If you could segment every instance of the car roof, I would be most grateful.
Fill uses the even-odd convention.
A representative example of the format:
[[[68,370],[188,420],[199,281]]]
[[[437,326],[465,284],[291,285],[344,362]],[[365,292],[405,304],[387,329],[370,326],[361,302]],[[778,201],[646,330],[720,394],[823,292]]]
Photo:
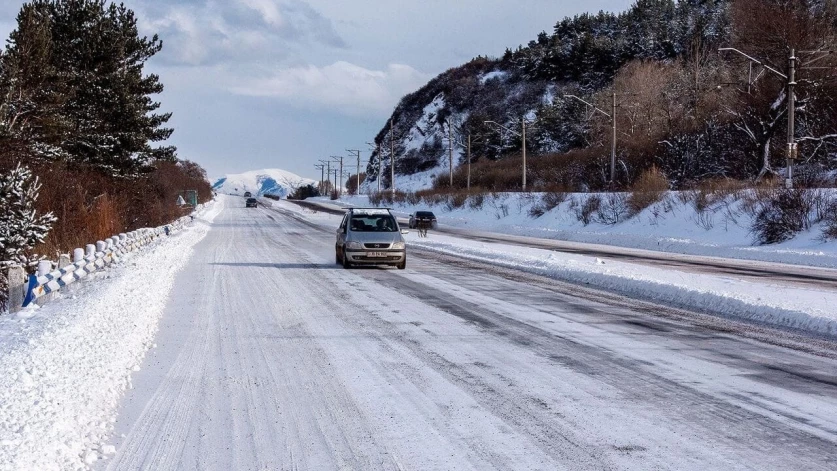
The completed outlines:
[[[391,215],[389,208],[350,208],[349,211],[354,215]]]

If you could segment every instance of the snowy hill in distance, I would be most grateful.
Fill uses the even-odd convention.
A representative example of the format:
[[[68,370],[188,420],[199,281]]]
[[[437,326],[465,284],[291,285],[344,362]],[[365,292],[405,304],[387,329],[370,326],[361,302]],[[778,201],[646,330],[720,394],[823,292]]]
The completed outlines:
[[[301,177],[293,173],[279,169],[263,169],[237,174],[229,174],[217,180],[213,185],[213,190],[219,193],[242,196],[247,191],[257,196],[270,195],[285,197],[299,187],[310,184],[316,185],[317,181]]]

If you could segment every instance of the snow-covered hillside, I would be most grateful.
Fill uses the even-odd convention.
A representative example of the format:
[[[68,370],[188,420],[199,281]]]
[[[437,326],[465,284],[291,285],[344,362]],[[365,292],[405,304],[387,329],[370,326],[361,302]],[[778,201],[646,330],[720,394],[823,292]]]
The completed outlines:
[[[213,190],[219,193],[233,195],[243,195],[246,191],[259,196],[268,195],[284,197],[293,192],[296,188],[310,184],[316,185],[317,181],[301,177],[293,173],[280,169],[263,169],[237,174],[229,174],[217,180],[213,185]]]

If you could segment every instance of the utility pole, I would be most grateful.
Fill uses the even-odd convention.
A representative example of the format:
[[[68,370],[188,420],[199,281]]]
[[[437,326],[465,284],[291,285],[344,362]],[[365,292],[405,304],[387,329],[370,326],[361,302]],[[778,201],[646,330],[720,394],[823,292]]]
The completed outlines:
[[[796,157],[797,149],[797,144],[795,138],[795,83],[796,62],[797,60],[795,48],[790,50],[789,63],[789,73],[787,75],[773,68],[737,49],[733,48],[719,48],[718,52],[730,51],[734,52],[748,59],[752,68],[752,63],[759,64],[765,69],[781,77],[786,80],[787,108],[788,125],[786,158],[787,172],[785,183],[785,187],[789,189],[793,189],[793,162]]]
[[[522,159],[523,163],[522,186],[522,191],[525,192],[527,187],[526,154],[526,123],[525,116],[521,117],[522,133]]]
[[[519,137],[522,139],[522,160],[523,164],[522,173],[522,191],[526,192],[527,185],[526,172],[527,174],[526,159],[526,123],[525,116],[521,118],[522,129],[520,133],[504,126],[494,121],[484,121],[484,124],[490,124],[502,129]],[[469,166],[470,164],[470,154],[469,156]]]
[[[321,164],[315,164],[314,167],[321,170],[321,178],[319,188],[319,192],[321,193],[323,192],[324,178],[325,165]]]
[[[452,189],[453,185],[453,172],[452,161],[453,163],[452,152],[453,145],[452,136],[452,127],[448,121],[448,130],[449,152],[449,185]]]
[[[794,160],[797,155],[797,144],[795,140],[795,93],[794,89],[796,84],[795,79],[796,58],[795,53],[795,49],[791,49],[789,60],[789,70],[787,86],[788,102],[787,115],[788,113],[787,158],[786,162],[787,168],[787,177],[784,185],[789,189],[793,187],[793,168]]]
[[[467,147],[467,178],[466,189],[469,193],[470,189],[471,173],[471,135],[469,132],[468,136]]]
[[[361,151],[357,150],[347,149],[347,152],[357,156],[357,172],[356,176],[357,180],[356,185],[356,194],[360,196],[360,167],[361,163],[360,158]]]
[[[323,160],[319,160],[319,162],[320,162],[326,166],[326,173],[328,185],[329,186],[325,189],[330,192],[331,188],[331,170],[330,165],[331,161]]]
[[[616,153],[616,138],[617,134],[616,121],[616,93],[612,92],[612,112],[609,114],[601,109],[577,96],[567,94],[563,96],[566,98],[573,98],[583,103],[594,110],[610,118],[611,120],[612,133],[611,146],[610,179],[610,184],[613,185],[615,181]]]
[[[329,156],[336,161],[339,161],[340,165],[339,170],[340,179],[338,183],[338,189],[337,187],[338,195],[342,197],[343,179],[342,181],[343,175],[343,156]]]
[[[616,123],[616,94],[615,90],[612,94],[612,109],[611,118],[612,130],[611,151],[610,174],[610,180],[612,186],[615,181],[616,153],[616,140],[617,136]]]
[[[394,197],[396,189],[394,173],[395,162],[394,145],[394,134],[392,118],[390,118],[390,148],[391,170],[391,192]]]

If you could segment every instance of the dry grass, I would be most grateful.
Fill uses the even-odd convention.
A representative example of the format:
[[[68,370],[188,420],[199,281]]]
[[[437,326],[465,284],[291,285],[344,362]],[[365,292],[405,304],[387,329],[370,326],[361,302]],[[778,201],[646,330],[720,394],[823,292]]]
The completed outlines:
[[[631,217],[638,214],[651,205],[662,200],[669,188],[669,182],[666,176],[656,167],[652,166],[651,168],[642,173],[635,183],[630,188],[631,192],[626,201],[630,218]]]
[[[198,190],[199,202],[207,202],[212,196],[211,188],[200,168],[166,162],[158,164],[156,169],[145,175],[134,178],[118,178],[109,176],[89,168],[58,163],[43,163],[30,167],[43,185],[36,206],[39,213],[51,212],[58,218],[44,243],[34,249],[34,254],[55,258],[58,254],[70,252],[74,248],[123,232],[143,227],[155,227],[170,222],[185,213],[175,203],[177,197],[185,188]]]

